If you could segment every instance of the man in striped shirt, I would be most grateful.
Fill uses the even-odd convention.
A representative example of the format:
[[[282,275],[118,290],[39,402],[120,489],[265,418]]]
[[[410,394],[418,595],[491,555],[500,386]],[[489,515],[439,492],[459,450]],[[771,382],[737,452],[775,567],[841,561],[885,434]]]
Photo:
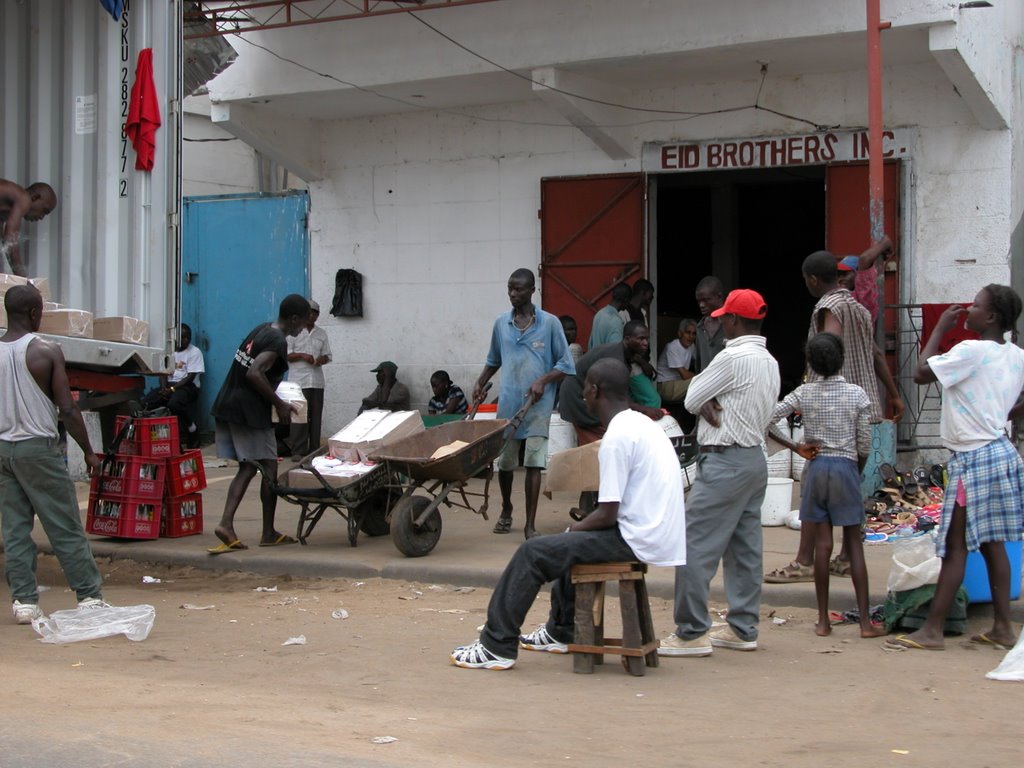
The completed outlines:
[[[732,290],[723,305],[710,315],[721,320],[727,343],[702,373],[691,379],[685,401],[686,410],[701,416],[697,434],[700,445],[697,476],[687,500],[687,564],[675,570],[675,631],[660,642],[660,656],[708,656],[717,647],[748,651],[757,649],[762,559],[761,507],[767,483],[767,468],[762,442],[781,388],[777,361],[768,352],[760,329],[767,310],[763,297],[751,289]],[[708,610],[708,588],[721,560],[724,564],[726,591],[729,606],[727,627],[712,631]]]

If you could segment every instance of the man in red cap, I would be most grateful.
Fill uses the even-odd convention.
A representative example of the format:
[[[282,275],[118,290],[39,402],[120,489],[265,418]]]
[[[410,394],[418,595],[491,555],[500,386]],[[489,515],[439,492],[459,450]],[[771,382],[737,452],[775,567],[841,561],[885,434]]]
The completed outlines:
[[[760,294],[747,288],[730,291],[723,305],[710,313],[721,322],[726,338],[725,348],[690,382],[685,401],[685,409],[701,417],[698,427],[699,452],[697,476],[687,500],[687,564],[675,568],[675,631],[660,642],[660,656],[708,656],[717,647],[745,651],[756,650],[761,590],[762,549],[761,510],[768,478],[762,443],[780,392],[780,376],[777,362],[768,351],[760,329],[768,307]],[[728,626],[712,631],[708,608],[709,584],[722,560],[728,604]]]

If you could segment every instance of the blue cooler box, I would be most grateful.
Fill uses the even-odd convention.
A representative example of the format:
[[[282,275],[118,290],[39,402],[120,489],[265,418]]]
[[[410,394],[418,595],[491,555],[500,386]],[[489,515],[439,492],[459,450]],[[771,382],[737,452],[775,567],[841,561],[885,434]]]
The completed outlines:
[[[969,595],[969,603],[988,603],[992,601],[992,597],[988,579],[987,567],[983,556],[980,551],[968,552],[963,586]],[[1020,599],[1022,575],[1022,541],[1004,542],[1010,564],[1010,600]]]

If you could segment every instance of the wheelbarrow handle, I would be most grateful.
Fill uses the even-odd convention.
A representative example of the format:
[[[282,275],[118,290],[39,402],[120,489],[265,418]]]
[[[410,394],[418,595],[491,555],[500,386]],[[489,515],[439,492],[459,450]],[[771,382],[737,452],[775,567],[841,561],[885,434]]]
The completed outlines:
[[[471,420],[475,419],[478,409],[485,399],[493,384],[493,382],[488,381],[481,391],[479,397],[473,399],[472,406],[465,420]]]
[[[505,434],[506,440],[510,439],[520,427],[527,413],[534,403],[531,392],[527,392],[525,396],[525,401],[522,407],[510,418],[505,430]]]

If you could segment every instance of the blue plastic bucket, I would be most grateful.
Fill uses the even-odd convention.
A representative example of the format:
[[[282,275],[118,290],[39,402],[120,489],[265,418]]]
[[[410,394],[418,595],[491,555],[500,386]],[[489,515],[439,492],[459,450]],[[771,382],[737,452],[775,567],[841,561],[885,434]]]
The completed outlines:
[[[968,594],[970,603],[988,603],[992,601],[992,597],[989,583],[986,563],[980,551],[968,552],[963,586]],[[1022,541],[1004,542],[1010,563],[1010,600],[1020,599],[1022,575]]]

